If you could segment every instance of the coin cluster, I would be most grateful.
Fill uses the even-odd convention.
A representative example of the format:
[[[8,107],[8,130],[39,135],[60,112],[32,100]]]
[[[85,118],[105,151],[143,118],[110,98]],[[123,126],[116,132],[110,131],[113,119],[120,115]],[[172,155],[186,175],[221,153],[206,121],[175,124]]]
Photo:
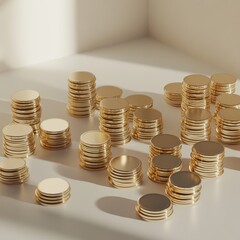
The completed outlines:
[[[68,81],[68,100],[67,109],[70,115],[74,116],[75,117],[86,117],[93,113],[95,109],[96,103],[96,79],[95,75],[89,72],[83,71],[79,71],[81,72],[74,72],[70,74]]]
[[[168,182],[169,176],[173,173],[181,170],[182,166],[182,160],[178,157],[173,155],[167,154],[162,154],[160,155],[154,156],[150,162],[149,160],[149,166],[147,174],[148,174],[149,179],[150,179],[155,182],[160,183],[164,183]]]
[[[182,97],[182,83],[176,82],[172,82],[174,83],[170,83],[164,86],[164,99],[166,103],[172,106],[177,107],[181,107]]]
[[[99,170],[104,169],[106,168],[111,157],[111,139],[109,135],[110,134],[96,130],[92,130],[94,131],[88,131],[84,133],[80,136],[80,142],[79,146],[80,160],[79,162],[80,166],[88,170]]]
[[[28,168],[24,159],[11,158],[7,158],[0,162],[0,182],[4,183],[5,184],[19,184],[25,182],[29,177],[29,172]]]
[[[71,194],[71,188],[69,184],[66,180],[59,178],[46,178],[39,183],[35,191],[35,197],[37,202],[42,205],[47,205],[51,206],[54,205],[58,205],[64,203],[70,198]]]
[[[171,201],[168,197],[161,194],[155,193],[148,193],[150,194],[146,194],[139,198],[135,207],[137,213],[143,220],[148,221],[157,221],[167,219],[173,212],[173,205]]]
[[[4,127],[2,130],[3,138],[2,136],[3,142],[3,151],[4,155],[8,157],[19,158],[26,158],[33,154],[36,148],[34,135],[32,126],[25,124],[13,123]]]
[[[142,164],[141,160],[132,156],[122,155],[114,158],[110,160],[108,167],[108,180],[111,185],[116,188],[127,188],[137,186],[141,184],[142,179],[143,175],[142,170]]]
[[[184,205],[189,204],[193,204],[199,200],[200,199],[201,185],[201,179],[199,175],[193,172],[187,171],[180,171],[172,174],[169,178],[169,180],[166,187],[166,193],[169,197],[172,202],[176,204],[180,204]]]
[[[53,119],[48,119],[41,122],[40,127],[40,143],[43,148],[51,150],[56,150],[66,148],[70,145],[71,141],[71,136],[69,123],[66,120],[57,118],[51,118]]]
[[[39,128],[41,116],[41,109],[40,96],[38,92],[33,90],[22,90],[14,93],[11,98],[11,105],[13,122],[15,123],[28,124],[33,128],[35,134],[39,134]]]
[[[197,173],[200,177],[205,178],[211,178],[219,176],[223,174],[224,170],[223,166],[224,158],[224,148],[222,144],[217,142],[211,141],[201,141],[203,142],[196,143],[192,148],[191,156],[190,165],[189,167],[190,171]]]

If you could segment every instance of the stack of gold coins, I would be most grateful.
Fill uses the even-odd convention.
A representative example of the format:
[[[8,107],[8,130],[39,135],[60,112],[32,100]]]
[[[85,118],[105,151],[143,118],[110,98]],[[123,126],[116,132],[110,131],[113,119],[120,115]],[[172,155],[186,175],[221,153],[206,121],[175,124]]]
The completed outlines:
[[[4,155],[8,157],[19,158],[24,158],[28,157],[34,153],[35,149],[36,148],[34,135],[33,130],[31,126],[26,124],[13,123],[4,127],[2,131],[3,135],[3,151]]]
[[[230,109],[223,109],[219,111],[216,117],[216,138],[223,143],[228,144],[239,144],[240,142],[240,109],[234,109],[228,108]]]
[[[181,138],[182,142],[191,145],[200,141],[209,140],[210,140],[211,134],[211,112],[205,109],[195,108],[191,108],[187,110],[182,118],[181,123]]]
[[[110,160],[108,167],[108,177],[109,183],[113,186],[117,188],[125,188],[132,187],[140,185],[143,176],[142,169],[142,165],[141,160],[133,156],[121,155]]]
[[[101,86],[96,89],[96,108],[99,109],[100,107],[100,101],[106,98],[117,98],[121,97],[122,93],[122,89],[118,87],[114,86]]]
[[[41,122],[40,127],[40,143],[42,147],[51,150],[63,149],[69,146],[71,142],[71,138],[70,129],[69,123],[65,120],[56,118],[51,118],[53,119],[48,119]]]
[[[211,76],[211,99],[212,103],[215,103],[216,99],[216,97],[222,94],[231,94],[235,93],[236,89],[236,83],[237,79],[233,76],[229,74],[223,73],[218,73]]]
[[[19,184],[25,182],[29,177],[29,172],[28,168],[24,159],[11,158],[7,158],[0,162],[0,182],[4,183],[5,184]]]
[[[182,98],[182,83],[176,82],[172,83],[170,83],[164,86],[164,99],[166,103],[170,105],[175,107],[179,107],[181,106]]]
[[[219,176],[223,174],[224,170],[223,166],[224,156],[224,149],[223,145],[217,142],[211,141],[204,141],[202,142],[196,143],[192,148],[191,156],[190,165],[189,167],[190,171],[194,172],[200,175],[200,177],[206,178],[210,178]]]
[[[201,185],[201,179],[199,175],[193,172],[185,171],[180,171],[172,174],[169,178],[169,180],[166,187],[166,193],[169,197],[170,199],[173,203],[185,205],[186,204],[193,204],[198,201],[200,197]]]
[[[42,205],[47,205],[51,206],[52,205],[56,205],[64,203],[70,198],[71,194],[71,188],[69,184],[66,180],[59,178],[49,178],[42,180],[38,185],[35,191],[35,197],[37,202]]]
[[[168,197],[161,194],[155,193],[149,193],[151,194],[146,194],[139,198],[137,202],[137,204],[135,208],[137,213],[143,220],[148,221],[155,221],[167,219],[173,212],[173,205],[171,201]]]
[[[131,95],[125,98],[127,101],[129,105],[129,120],[131,121],[133,120],[134,112],[138,109],[147,109],[152,107],[153,105],[153,99],[150,97],[146,95],[140,94],[133,94],[135,95]]]
[[[79,161],[80,166],[86,169],[91,170],[98,170],[105,169],[111,157],[111,139],[109,135],[110,134],[96,130],[92,130],[94,131],[88,131],[82,134],[80,137],[79,151],[80,155],[80,163]]]
[[[100,130],[109,134],[111,138],[111,144],[114,145],[121,145],[126,143],[130,141],[131,139],[131,135],[129,126],[128,113],[129,108],[128,103],[125,99],[119,98],[106,98],[101,101],[100,104],[99,123],[100,121],[99,128]]]
[[[182,101],[181,108],[183,113],[189,108],[195,108],[210,109],[210,101],[211,103],[210,96],[210,79],[207,77],[202,75],[194,74],[195,75],[190,75],[184,78],[182,85]]]
[[[149,156],[151,161],[153,157],[158,155],[165,154],[170,154],[178,157],[181,158],[181,149],[182,147],[180,139],[176,136],[168,134],[158,134],[151,139],[150,150]]]
[[[167,154],[162,154],[160,155],[154,156],[150,162],[149,160],[148,177],[153,181],[159,183],[164,183],[168,181],[169,176],[173,173],[181,170],[182,164],[182,160],[178,157],[173,155]]]
[[[33,129],[35,134],[39,134],[39,128],[41,116],[41,110],[40,97],[39,93],[33,90],[23,90],[15,92],[12,96],[11,101],[11,106],[12,112],[13,122],[18,123],[25,124],[29,124]]]
[[[155,136],[161,133],[162,133],[163,124],[161,112],[155,109],[137,109],[134,114],[133,121],[133,127],[132,134],[135,139],[142,141],[149,141]]]
[[[90,115],[90,114],[94,112],[96,103],[96,79],[95,75],[89,72],[82,71],[80,72],[74,72],[69,76],[68,83],[68,100],[67,109],[69,113],[70,114],[75,117],[86,117]]]

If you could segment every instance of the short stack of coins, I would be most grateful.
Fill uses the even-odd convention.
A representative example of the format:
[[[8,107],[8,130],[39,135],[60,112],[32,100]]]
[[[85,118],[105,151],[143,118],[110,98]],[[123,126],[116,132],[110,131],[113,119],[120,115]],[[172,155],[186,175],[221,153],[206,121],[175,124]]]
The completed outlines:
[[[205,109],[195,108],[189,108],[182,117],[181,124],[181,141],[185,143],[191,145],[200,141],[210,140],[211,134],[211,112]]]
[[[134,114],[133,121],[132,134],[135,139],[145,142],[145,141],[149,141],[155,136],[161,133],[162,133],[163,125],[162,116],[161,112],[155,109],[145,109],[141,108],[143,109],[137,109]]]
[[[143,220],[148,221],[157,221],[167,219],[173,212],[173,205],[171,201],[168,197],[161,194],[155,193],[150,193],[144,195],[138,199],[137,203],[135,208],[137,213]]]
[[[43,180],[38,184],[38,185],[35,191],[35,196],[36,200],[39,204],[49,206],[54,205],[58,205],[64,203],[70,198],[71,194],[71,189],[70,185],[66,180],[59,178],[48,178]]]
[[[51,118],[53,119],[48,119],[41,122],[40,127],[40,143],[42,147],[51,150],[56,150],[66,148],[71,144],[71,136],[69,123],[66,120],[57,118]]]
[[[158,134],[151,139],[150,147],[149,160],[151,161],[153,157],[158,155],[165,154],[170,154],[178,157],[181,158],[181,149],[182,147],[180,139],[177,136],[169,134]]]
[[[166,103],[172,106],[177,107],[181,107],[182,97],[182,83],[176,82],[172,83],[170,83],[164,86],[164,99]]]
[[[29,172],[28,168],[24,159],[16,158],[7,158],[0,162],[0,182],[4,183],[5,184],[19,184],[25,182],[29,177]]]
[[[169,176],[173,173],[181,170],[182,166],[182,160],[178,157],[173,155],[167,154],[162,154],[160,155],[154,156],[150,162],[149,160],[148,177],[153,181],[159,183],[166,183],[168,180]]]
[[[92,130],[94,131],[88,131],[84,133],[80,136],[80,142],[79,146],[80,160],[79,162],[80,166],[88,170],[101,170],[106,168],[111,157],[111,139],[109,135],[110,134],[96,130]]]
[[[135,95],[131,95],[125,98],[127,101],[129,105],[129,120],[131,121],[133,120],[134,112],[138,109],[148,109],[152,107],[153,105],[153,99],[150,97],[146,95],[140,94],[133,94]]]
[[[100,122],[99,127],[100,130],[109,134],[111,138],[111,144],[114,145],[121,145],[126,143],[130,141],[131,139],[131,134],[129,126],[128,113],[129,108],[128,103],[125,99],[119,98],[105,98],[107,99],[103,99],[100,103],[99,122]]]
[[[86,117],[90,115],[94,112],[96,104],[96,79],[95,75],[89,72],[83,71],[79,71],[81,72],[74,72],[69,76],[68,83],[68,100],[67,109],[69,113],[70,114],[75,117]]]
[[[26,158],[33,154],[36,148],[34,135],[32,126],[25,124],[13,123],[6,126],[2,129],[3,139],[3,151],[4,155],[8,157],[19,158]]]
[[[219,176],[223,174],[224,170],[223,166],[224,156],[224,148],[222,144],[217,142],[211,141],[201,141],[203,142],[196,143],[192,148],[191,156],[190,165],[189,167],[190,171],[197,173],[200,177],[205,178],[211,178]]]
[[[240,109],[235,109],[230,108],[226,109],[221,109],[216,116],[215,120],[216,126],[216,138],[223,143],[228,144],[239,144],[240,142]]]
[[[192,75],[190,75],[185,77],[182,84],[182,102],[181,106],[182,112],[183,113],[189,108],[195,108],[210,109],[210,101],[211,103],[210,96],[210,80],[207,76],[196,74]]]
[[[222,94],[231,94],[235,93],[236,89],[236,83],[237,79],[233,76],[229,74],[223,73],[218,73],[211,76],[211,102],[214,103],[215,103],[216,99],[216,97]]]
[[[110,184],[114,187],[119,188],[127,188],[137,186],[141,184],[142,179],[143,175],[142,170],[142,161],[137,158],[132,156],[122,155],[121,155],[110,160],[108,167],[108,180]]]
[[[201,185],[201,179],[199,175],[193,172],[187,171],[180,171],[172,174],[169,178],[169,180],[166,187],[166,193],[169,197],[172,202],[176,204],[186,205],[187,204],[193,204],[199,200],[202,186]]]
[[[39,128],[41,116],[41,111],[40,96],[38,92],[33,90],[22,90],[14,93],[11,98],[11,105],[13,122],[18,123],[25,124],[29,124],[33,129],[35,134],[39,134]]]
[[[106,98],[120,98],[122,94],[122,89],[118,87],[114,86],[110,86],[106,85],[108,86],[101,86],[96,89],[96,109],[98,109],[100,108],[100,104],[101,100],[105,99]]]

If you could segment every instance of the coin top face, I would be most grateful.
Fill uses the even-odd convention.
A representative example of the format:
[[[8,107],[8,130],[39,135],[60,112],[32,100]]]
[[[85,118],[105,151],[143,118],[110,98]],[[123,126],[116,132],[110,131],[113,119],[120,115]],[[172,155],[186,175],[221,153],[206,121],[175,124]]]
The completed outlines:
[[[173,82],[175,83],[170,83],[164,86],[164,91],[174,94],[181,94],[182,92],[182,83],[178,82]]]
[[[23,168],[26,164],[25,160],[24,159],[16,158],[8,158],[4,159],[4,160],[0,162],[0,169],[2,169],[6,171],[9,170],[15,170]]]
[[[4,127],[2,131],[5,136],[9,136],[18,137],[26,136],[32,133],[33,131],[32,127],[26,124],[22,124],[14,123],[12,124],[10,124]]]
[[[119,88],[114,86],[101,86],[96,89],[97,96],[105,98],[118,97],[120,97],[122,94],[122,89]]]
[[[198,153],[202,155],[209,156],[214,156],[220,154],[224,152],[224,148],[222,144],[218,142],[210,141],[202,141],[197,143],[193,146],[193,150],[194,150]]]
[[[110,136],[106,133],[96,130],[92,131],[90,131],[86,132],[81,135],[80,140],[85,143],[91,145],[100,145],[105,143],[109,141],[110,140]]]
[[[121,98],[105,98],[107,99],[103,99],[100,103],[100,107],[101,107],[112,110],[119,110],[123,109],[128,108],[128,103],[125,99]]]
[[[110,161],[110,166],[111,164],[112,168],[120,171],[132,171],[136,169],[141,165],[141,161],[137,158],[132,156],[122,155],[114,158]]]
[[[206,76],[199,74],[192,74],[194,75],[189,75],[185,77],[183,81],[187,84],[190,85],[194,86],[198,86],[209,85],[210,83],[210,79]]]
[[[162,116],[161,112],[155,109],[147,109],[141,108],[143,109],[137,109],[134,114],[134,116],[143,121],[152,121],[157,120],[162,118]]]
[[[69,127],[69,123],[66,120],[57,118],[51,118],[53,119],[48,119],[43,121],[40,125],[40,127],[43,131],[52,132],[59,132],[64,131]]]
[[[185,118],[186,116],[186,118],[191,120],[200,121],[207,120],[211,118],[211,114],[210,111],[206,110],[207,109],[193,108],[189,108],[186,112]]]
[[[181,166],[182,162],[180,158],[176,156],[169,154],[163,154],[155,156],[152,159],[152,163],[154,167],[156,167],[160,169],[165,169],[167,170],[176,168],[180,166]]]
[[[173,148],[179,146],[181,143],[180,139],[176,136],[168,134],[160,134],[155,136],[154,136],[151,141],[153,145],[159,148]]]
[[[227,109],[222,109],[218,112],[218,116],[223,119],[225,120],[234,121],[240,121],[240,109],[239,109],[225,108]]]
[[[211,77],[211,79],[214,83],[219,84],[232,84],[236,83],[236,78],[232,75],[225,73],[216,73],[218,74],[213,74]]]
[[[152,98],[146,95],[140,94],[134,94],[136,95],[131,95],[125,98],[129,104],[130,106],[135,107],[148,107],[152,106],[153,102]]]
[[[24,101],[24,102],[36,100],[38,97],[39,99],[39,93],[37,91],[31,90],[21,90],[16,92],[12,95],[12,99],[15,101]]]
[[[70,74],[69,79],[70,81],[80,83],[90,83],[96,80],[96,78],[94,74],[90,72],[84,71],[77,71],[79,72],[74,72]]]
[[[236,94],[222,94],[218,96],[217,97],[217,102],[221,103],[219,104],[228,105],[239,105],[240,103],[240,96]]]

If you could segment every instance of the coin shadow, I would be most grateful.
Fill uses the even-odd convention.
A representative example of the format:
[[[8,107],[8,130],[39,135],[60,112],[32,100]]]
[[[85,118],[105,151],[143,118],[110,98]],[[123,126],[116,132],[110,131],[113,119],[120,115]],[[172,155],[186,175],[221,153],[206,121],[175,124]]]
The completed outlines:
[[[224,160],[224,168],[226,168],[234,170],[240,171],[240,158],[238,157],[225,157]]]

